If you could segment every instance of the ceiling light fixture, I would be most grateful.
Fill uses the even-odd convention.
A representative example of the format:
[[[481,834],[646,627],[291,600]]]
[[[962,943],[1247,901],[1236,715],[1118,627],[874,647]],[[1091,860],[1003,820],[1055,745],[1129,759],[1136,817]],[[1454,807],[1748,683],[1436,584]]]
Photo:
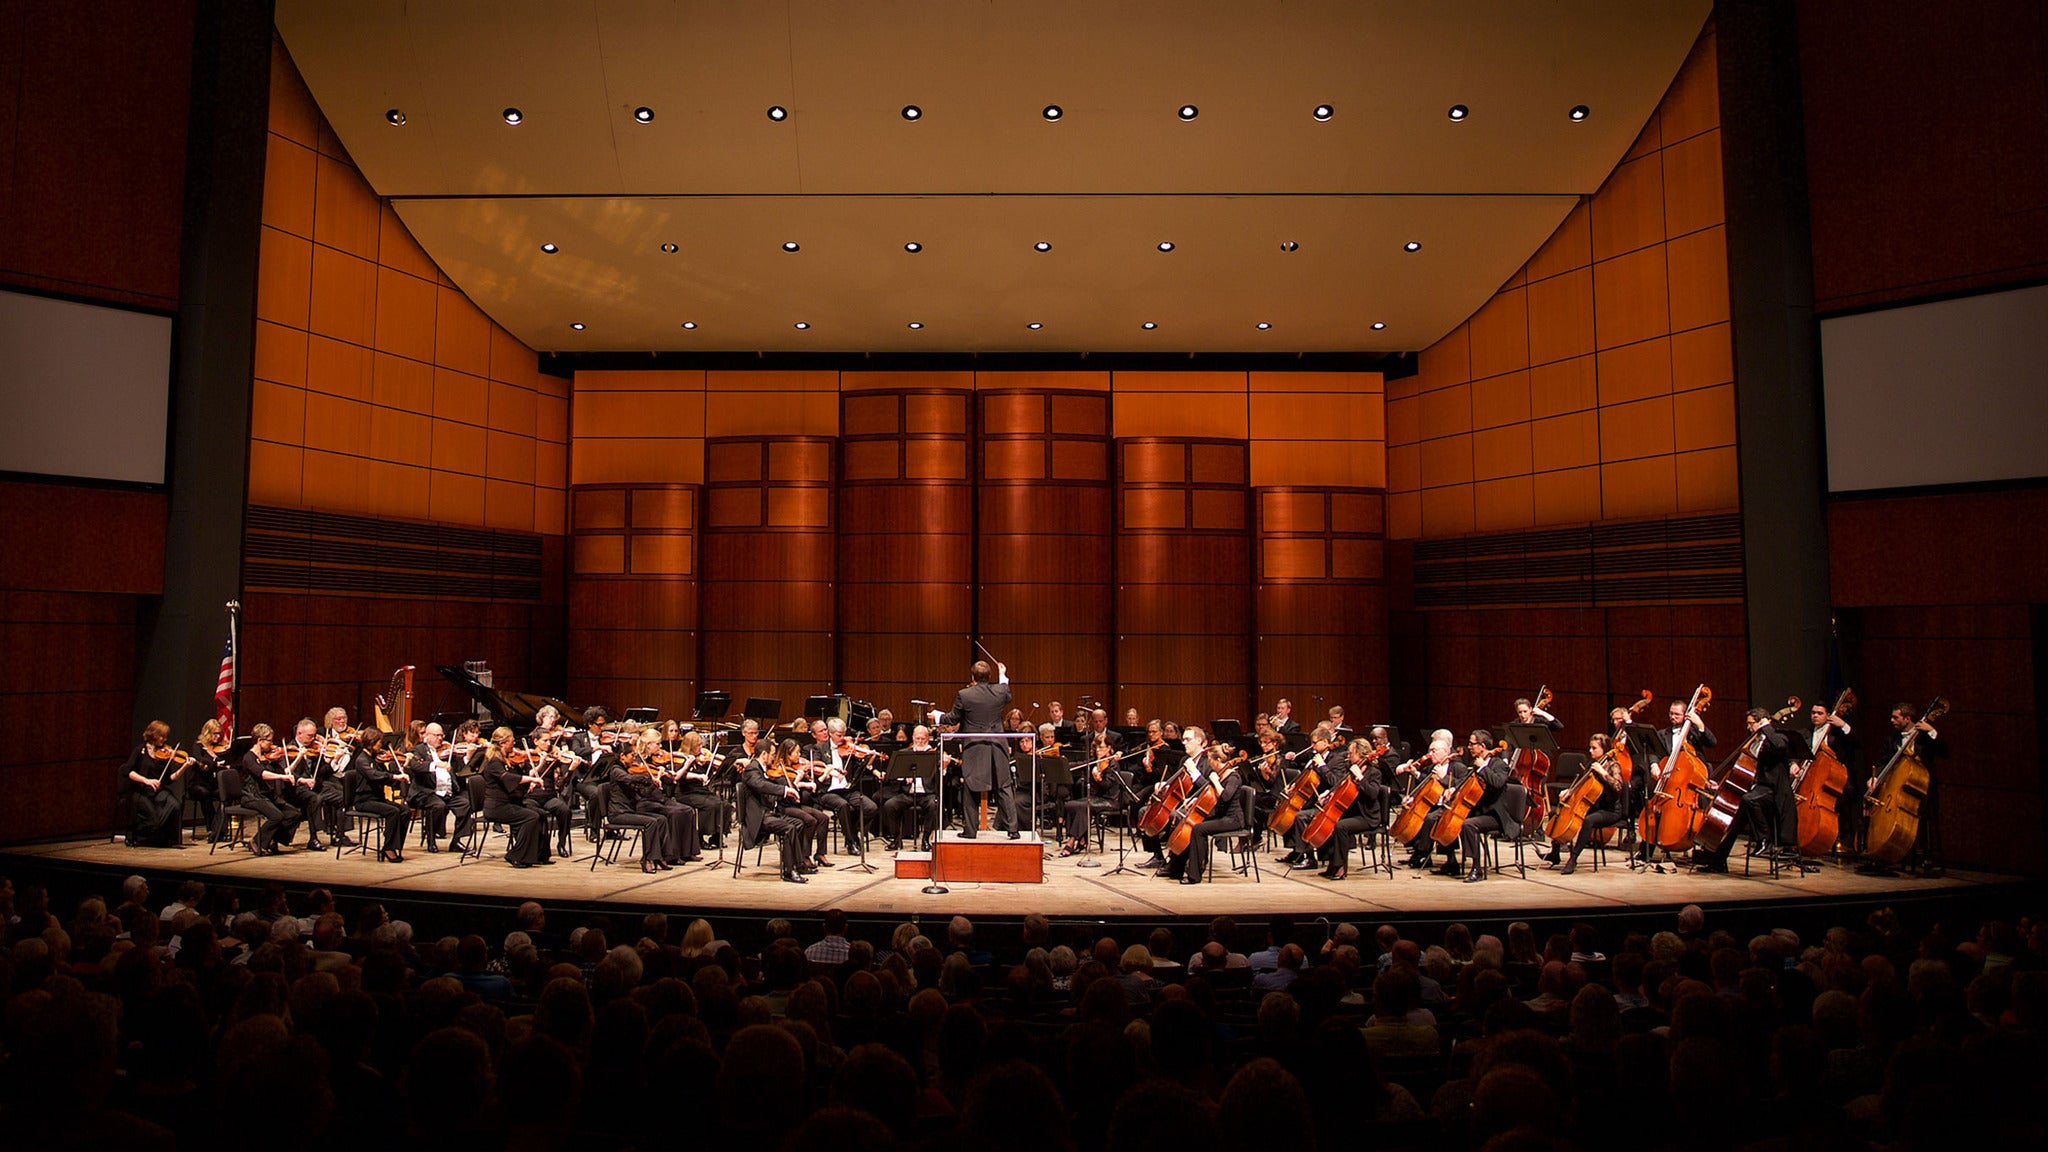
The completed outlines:
[[[1155,330],[1158,325],[1154,322],[1149,321],[1141,323],[1141,328],[1148,331]]]
[[[904,244],[904,251],[914,254],[922,251],[922,245],[918,242],[912,241]]]
[[[583,322],[572,322],[571,328],[576,331],[581,331],[585,330],[586,326]]]
[[[558,246],[552,243],[542,243],[541,250],[547,254],[554,254],[559,251]]]
[[[1285,240],[1280,243],[1280,247],[1283,252],[1291,253],[1297,251],[1299,247],[1298,242],[1291,240]]]
[[[1470,113],[1469,108],[1462,104],[1455,104],[1448,111],[1448,118],[1455,122],[1461,122],[1467,119]]]
[[[515,126],[523,122],[523,113],[517,107],[508,107],[503,110],[502,116],[506,124]]]
[[[661,251],[666,254],[674,254],[679,250],[676,244],[670,242],[661,245]]]
[[[1590,114],[1590,110],[1588,106],[1584,105],[1577,105],[1570,109],[1568,113],[1569,119],[1575,122],[1584,121]]]
[[[407,119],[405,114],[400,110],[396,108],[388,109],[384,115],[387,122],[394,126],[401,126],[405,124]]]
[[[788,241],[783,243],[781,247],[785,252],[794,253],[800,251],[800,243],[793,241]]]
[[[1175,244],[1170,241],[1159,242],[1157,247],[1160,252],[1165,253],[1172,252],[1175,248]]]
[[[1034,331],[1042,329],[1043,325],[1041,322],[1034,322],[1036,321],[1027,323],[1027,328]]]
[[[1057,121],[1061,119],[1063,115],[1063,109],[1058,104],[1048,104],[1042,111],[1043,118],[1048,121]]]
[[[1190,103],[1179,107],[1177,114],[1180,120],[1186,122],[1195,120],[1199,114],[1199,109]]]
[[[1412,253],[1419,251],[1422,245],[1419,242],[1411,240],[1405,243],[1403,247],[1405,252]]]
[[[799,321],[794,324],[794,327],[799,330],[806,330],[811,326],[806,322]]]
[[[1040,241],[1034,244],[1034,250],[1040,253],[1044,253],[1050,251],[1052,246],[1049,242]]]
[[[641,124],[646,124],[651,122],[654,117],[653,109],[645,106],[640,106],[635,109],[633,113],[634,119]]]
[[[908,121],[915,121],[920,119],[922,115],[922,111],[920,107],[914,104],[904,106],[901,112],[902,118]]]
[[[1371,328],[1376,331],[1383,330],[1385,329],[1386,325],[1384,321],[1377,321],[1372,323]]]
[[[1255,326],[1258,330],[1262,331],[1269,330],[1271,326],[1270,322],[1257,322]]]
[[[1319,122],[1327,122],[1334,116],[1334,107],[1329,104],[1320,104],[1314,108],[1312,114],[1314,119]]]
[[[908,328],[912,330],[921,330],[924,326],[922,322],[912,321],[907,324]]]
[[[767,116],[772,121],[781,122],[788,118],[788,111],[783,106],[772,106],[767,109]]]
[[[697,324],[693,321],[687,321],[682,323],[681,327],[686,330],[696,330]]]

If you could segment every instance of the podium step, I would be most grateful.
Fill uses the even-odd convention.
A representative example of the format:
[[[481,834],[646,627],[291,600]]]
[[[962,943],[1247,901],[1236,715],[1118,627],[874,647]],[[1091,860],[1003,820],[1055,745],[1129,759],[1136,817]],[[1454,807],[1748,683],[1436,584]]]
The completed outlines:
[[[1043,883],[1044,842],[1036,833],[1026,833],[1013,841],[1000,831],[983,831],[975,839],[964,839],[956,832],[941,833],[935,846],[931,863],[933,877],[940,883]]]

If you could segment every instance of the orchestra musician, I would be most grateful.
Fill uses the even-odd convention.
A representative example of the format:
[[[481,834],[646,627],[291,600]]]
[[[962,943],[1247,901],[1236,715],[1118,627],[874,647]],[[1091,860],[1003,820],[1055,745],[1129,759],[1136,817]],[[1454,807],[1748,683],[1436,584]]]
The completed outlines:
[[[1260,750],[1248,766],[1245,785],[1254,789],[1255,796],[1253,812],[1254,818],[1263,824],[1284,796],[1291,781],[1290,762],[1284,747],[1284,737],[1269,724],[1261,724],[1257,731]]]
[[[336,844],[346,847],[354,846],[355,842],[349,837],[349,819],[346,814],[349,782],[347,774],[353,769],[359,733],[348,726],[348,714],[344,708],[337,706],[328,709],[323,716],[320,735],[325,765],[316,785],[317,807],[322,827],[330,832],[330,838]]]
[[[537,804],[528,804],[526,796],[529,789],[542,783],[527,754],[514,748],[514,734],[510,728],[501,726],[493,729],[481,763],[484,792],[483,814],[486,819],[507,826],[509,842],[505,858],[513,867],[522,868],[552,864],[545,832],[546,812]]]
[[[1353,738],[1346,747],[1343,761],[1333,767],[1332,774],[1324,777],[1325,795],[1334,790],[1336,772],[1348,772],[1357,782],[1356,796],[1337,821],[1332,834],[1322,848],[1326,865],[1320,876],[1339,882],[1348,876],[1348,862],[1358,836],[1370,834],[1382,827],[1381,811],[1388,792],[1379,766],[1374,762],[1375,746],[1371,739]],[[1297,820],[1297,828],[1306,822]]]
[[[277,798],[277,789],[292,779],[282,768],[283,750],[277,747],[274,730],[267,724],[259,723],[250,729],[254,743],[243,759],[240,805],[256,812],[259,818],[254,850],[257,856],[281,855],[281,846],[289,843],[303,817],[298,807]]]
[[[582,803],[586,819],[586,837],[594,843],[599,839],[601,826],[605,814],[602,787],[609,777],[610,765],[604,761],[613,756],[605,731],[610,715],[601,705],[584,709],[585,728],[572,735],[569,751],[578,761],[571,784]]]
[[[1276,773],[1274,799],[1275,807],[1281,801],[1294,779],[1304,771],[1317,771],[1319,788],[1325,791],[1334,784],[1334,772],[1337,762],[1337,739],[1333,724],[1327,722],[1318,723],[1311,733],[1309,745],[1289,758],[1289,765],[1284,772]],[[1304,869],[1315,867],[1316,853],[1303,838],[1308,822],[1305,818],[1298,818],[1288,833],[1289,852],[1279,859],[1282,865]]]
[[[966,740],[960,752],[966,795],[963,803],[962,838],[973,839],[977,834],[979,811],[989,792],[994,791],[999,814],[999,823],[1011,840],[1019,837],[1012,775],[1004,742],[993,740]],[[977,661],[970,668],[971,683],[959,691],[949,713],[931,711],[933,723],[945,723],[967,732],[992,732],[1006,729],[999,727],[1003,707],[1012,699],[1006,664]]]
[[[1526,794],[1523,788],[1510,782],[1510,763],[1506,756],[1496,754],[1489,731],[1475,730],[1469,735],[1467,749],[1473,765],[1471,771],[1483,778],[1485,790],[1466,818],[1460,832],[1460,847],[1467,865],[1466,882],[1477,882],[1486,878],[1481,856],[1481,843],[1484,832],[1499,831],[1508,842],[1519,839],[1522,833],[1521,820],[1526,808]]]
[[[1186,884],[1199,884],[1206,876],[1212,853],[1211,839],[1217,836],[1241,833],[1246,829],[1242,799],[1246,796],[1240,763],[1234,763],[1228,746],[1216,745],[1207,748],[1205,770],[1207,777],[1204,786],[1216,792],[1214,802],[1208,815],[1192,828],[1188,848],[1170,864],[1165,874]]]
[[[1300,725],[1292,717],[1293,705],[1289,698],[1280,698],[1275,702],[1274,709],[1269,721],[1274,730],[1284,738],[1300,731]]]
[[[940,819],[939,796],[926,788],[926,781],[920,776],[905,781],[896,779],[885,780],[876,798],[880,803],[880,824],[888,849],[893,852],[900,848],[904,835],[904,818],[913,811],[922,812],[922,822],[919,827],[928,831],[937,827]],[[921,753],[934,751],[930,726],[919,724],[911,730],[908,751]]]
[[[1076,784],[1062,806],[1063,823],[1061,857],[1072,856],[1085,851],[1088,838],[1088,823],[1094,810],[1113,810],[1119,806],[1123,784],[1118,768],[1119,755],[1112,741],[1114,732],[1090,726],[1088,754],[1073,765],[1076,770]],[[1084,710],[1080,715],[1085,717],[1090,714]]]
[[[1857,763],[1858,739],[1846,717],[1839,715],[1821,701],[1809,707],[1809,730],[1799,737],[1800,746],[1795,748],[1795,758],[1802,766],[1793,781],[1796,789],[1803,774],[1825,746],[1846,769]],[[1840,840],[1845,849],[1854,850],[1861,846],[1862,781],[1854,771],[1848,771],[1843,793],[1836,805]]]
[[[1569,846],[1560,875],[1572,875],[1575,871],[1580,855],[1599,830],[1621,824],[1623,820],[1621,805],[1624,787],[1609,756],[1611,738],[1605,734],[1593,734],[1588,739],[1586,771],[1596,776],[1603,784],[1600,796],[1586,813],[1576,837]],[[1553,842],[1547,851],[1538,854],[1546,863],[1557,864],[1565,847],[1561,842]],[[1628,715],[1627,708],[1614,710],[1620,713],[1625,724]]]
[[[1669,703],[1667,726],[1660,730],[1667,750],[1672,749],[1683,732],[1685,741],[1699,754],[1715,746],[1717,739],[1698,712],[1690,709],[1687,701],[1674,699]],[[1637,809],[1654,793],[1668,760],[1668,756],[1657,759],[1647,766],[1649,771],[1638,771],[1634,777],[1641,782],[1637,801]],[[1638,845],[1637,854],[1639,859],[1647,861],[1655,854],[1656,846],[1646,840]]]
[[[450,849],[459,853],[464,850],[475,817],[467,790],[456,786],[454,749],[444,743],[442,728],[437,723],[422,724],[418,741],[409,752],[405,765],[405,773],[412,785],[408,798],[409,807],[421,813],[424,839],[428,853],[438,853],[437,837],[445,822],[450,822]]]
[[[818,762],[821,778],[815,801],[817,808],[840,820],[842,844],[863,855],[867,830],[876,824],[877,805],[857,787],[861,777],[871,771],[869,765],[876,760],[876,753],[858,744],[848,731],[844,720],[834,717],[826,723],[828,739]]]
[[[133,750],[122,768],[123,789],[131,816],[126,841],[131,847],[182,847],[180,820],[182,805],[174,786],[193,765],[190,755],[168,747],[169,725],[152,719],[145,727],[141,744]]]
[[[406,781],[402,765],[395,754],[385,746],[386,733],[372,729],[362,733],[359,748],[355,755],[351,778],[356,792],[353,803],[354,808],[385,817],[385,835],[378,859],[385,862],[401,863],[410,824],[410,813],[405,806],[387,799],[387,789],[401,789]]]
[[[279,798],[304,813],[309,831],[308,849],[316,852],[324,850],[321,833],[328,830],[332,817],[321,794],[321,786],[332,773],[332,765],[312,718],[303,718],[296,724],[292,743],[286,746],[283,764],[287,778],[278,784]]]
[[[633,750],[642,762],[654,767],[653,776],[656,786],[651,795],[636,794],[634,808],[639,812],[660,817],[666,821],[667,829],[663,845],[662,862],[668,866],[698,861],[701,857],[697,809],[669,798],[659,785],[665,774],[660,770],[658,760],[663,751],[661,730],[651,725],[639,730]]]
[[[675,847],[671,842],[676,827],[666,810],[658,771],[650,759],[659,744],[640,743],[623,756],[606,756],[602,761],[605,777],[600,783],[600,804],[608,797],[607,817],[615,823],[641,829],[640,866],[643,873],[672,869]]]
[[[1427,779],[1435,779],[1444,786],[1446,798],[1451,794],[1453,772],[1464,767],[1461,761],[1454,770],[1454,738],[1448,729],[1438,729],[1432,732],[1427,752],[1415,764],[1404,763],[1395,770],[1396,777],[1405,775],[1414,777],[1407,785],[1406,793],[1411,794]],[[1411,853],[1405,864],[1412,869],[1428,868],[1438,847],[1431,836],[1436,821],[1444,808],[1441,799],[1437,806],[1424,817],[1421,829],[1410,843]],[[1444,867],[1444,875],[1457,875],[1454,856]]]
[[[200,728],[192,751],[193,763],[184,780],[184,792],[198,804],[203,825],[211,830],[210,839],[217,841],[220,837],[217,818],[219,801],[217,775],[220,770],[229,766],[222,758],[230,748],[232,741],[228,739],[218,719],[207,719]]]
[[[1155,718],[1146,724],[1147,742],[1141,747],[1130,751],[1119,765],[1128,772],[1125,795],[1127,805],[1126,820],[1128,826],[1136,827],[1139,816],[1164,778],[1179,765],[1177,730],[1175,740],[1167,737],[1168,724]],[[1151,855],[1137,867],[1145,868],[1162,866],[1166,863],[1156,836],[1141,835],[1140,843]]]
[[[1791,778],[1792,743],[1787,734],[1775,726],[1768,709],[1753,706],[1744,716],[1749,739],[1744,745],[1756,761],[1756,779],[1741,800],[1738,818],[1747,824],[1753,843],[1775,853],[1789,851],[1796,855],[1797,825]],[[1713,852],[1695,851],[1693,863],[1707,872],[1724,872],[1736,837],[1732,828]]]
[[[1156,797],[1178,776],[1184,774],[1189,778],[1189,795],[1206,780],[1208,760],[1206,731],[1198,726],[1188,726],[1184,731],[1170,723],[1162,726],[1168,737],[1169,748],[1177,737],[1181,755],[1169,757],[1163,753],[1155,758],[1153,766],[1158,775],[1150,787],[1151,797]],[[1168,868],[1173,863],[1164,856],[1164,837],[1172,831],[1170,824],[1160,837],[1147,837],[1143,843],[1153,852],[1148,859],[1139,863],[1138,868]]]
[[[712,772],[722,770],[723,757],[706,748],[698,732],[680,733],[675,742],[676,770],[675,800],[696,810],[700,834],[714,847],[723,849],[730,805],[711,788]]]
[[[526,805],[540,809],[546,819],[542,826],[543,837],[552,828],[555,834],[554,856],[569,856],[573,813],[569,797],[563,794],[560,784],[560,763],[555,755],[558,735],[545,734],[536,728],[529,736],[527,752],[531,760],[526,771],[540,781],[528,788],[524,798]]]
[[[1866,799],[1874,793],[1880,781],[1878,774],[1897,754],[1910,734],[1917,731],[1912,753],[1928,770],[1927,792],[1920,804],[1917,835],[1912,853],[1925,854],[1929,830],[1934,827],[1938,818],[1936,803],[1938,796],[1939,774],[1934,771],[1937,762],[1948,758],[1949,748],[1929,722],[1920,719],[1912,703],[1901,702],[1894,705],[1890,712],[1892,731],[1888,734],[1882,755],[1870,766],[1870,775],[1862,782],[1862,796]],[[1866,817],[1863,802],[1853,805],[1859,816],[1859,829]]]
[[[741,761],[738,788],[741,835],[739,849],[742,856],[765,835],[774,836],[778,843],[781,880],[793,883],[807,883],[802,871],[799,838],[805,825],[783,813],[783,806],[798,799],[798,792],[788,774],[798,758],[798,744],[788,739],[778,748],[770,739],[759,740],[755,755]]]

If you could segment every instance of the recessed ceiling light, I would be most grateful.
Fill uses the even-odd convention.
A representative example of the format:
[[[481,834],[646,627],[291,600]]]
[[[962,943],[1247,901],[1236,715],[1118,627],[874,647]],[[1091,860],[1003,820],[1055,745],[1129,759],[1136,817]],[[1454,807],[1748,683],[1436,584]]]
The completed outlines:
[[[1034,322],[1027,323],[1027,328],[1034,331],[1042,329],[1043,325],[1041,322]]]
[[[1411,253],[1417,252],[1422,247],[1419,242],[1410,240],[1403,245],[1404,251]]]
[[[586,326],[583,322],[572,322],[571,328],[576,331],[581,331],[585,330]]]
[[[1154,322],[1149,321],[1141,323],[1141,328],[1148,331],[1157,329],[1157,324]]]
[[[547,254],[554,254],[559,251],[558,246],[552,243],[542,243],[541,250]]]
[[[1191,104],[1180,106],[1177,113],[1179,119],[1185,122],[1194,120],[1199,115],[1199,109],[1195,106]]]
[[[400,110],[396,108],[388,109],[384,115],[387,122],[394,126],[401,126],[405,124],[407,119],[405,114]]]
[[[1312,115],[1315,120],[1322,122],[1330,120],[1334,114],[1334,106],[1327,104],[1319,104],[1313,110]]]
[[[920,243],[913,241],[904,244],[904,250],[909,253],[916,253],[921,252],[922,248]]]
[[[1376,331],[1385,329],[1386,325],[1384,321],[1377,321],[1372,323],[1371,328]]]
[[[638,123],[645,124],[650,123],[654,117],[653,111],[650,107],[642,106],[636,108],[633,113],[633,117]]]
[[[660,246],[663,253],[668,254],[674,254],[679,250],[677,244],[671,243],[664,243]]]
[[[1575,122],[1586,120],[1590,113],[1590,109],[1585,105],[1577,105],[1570,109],[1568,115],[1570,120]]]
[[[785,120],[788,116],[787,110],[781,106],[771,106],[766,113],[769,119],[779,122]]]
[[[1157,247],[1160,252],[1165,253],[1172,252],[1175,248],[1175,244],[1170,241],[1159,242]]]
[[[1041,253],[1050,251],[1052,246],[1049,242],[1041,241],[1034,244],[1034,250]]]
[[[799,321],[794,324],[794,327],[799,330],[806,330],[811,326],[806,322]]]
[[[1048,104],[1042,111],[1043,118],[1048,121],[1057,121],[1061,119],[1063,115],[1063,109],[1058,104]]]
[[[921,118],[922,114],[921,108],[914,104],[904,106],[901,112],[902,117],[908,121],[915,121]]]
[[[519,108],[513,107],[506,107],[502,114],[505,123],[516,126],[523,121],[523,115]]]
[[[1291,253],[1297,251],[1299,247],[1298,242],[1291,240],[1285,240],[1280,243],[1280,247],[1283,252]]]
[[[1453,106],[1448,110],[1448,118],[1455,122],[1465,121],[1469,115],[1469,108],[1461,103]]]
[[[697,324],[693,321],[687,321],[682,323],[681,327],[686,330],[696,330]]]
[[[924,326],[922,322],[912,321],[907,324],[907,328],[914,330],[921,330]]]
[[[1263,331],[1268,330],[1272,327],[1270,323],[1261,321],[1256,324],[1256,329]]]
[[[800,251],[800,243],[793,241],[788,241],[783,243],[781,247],[785,252],[794,253]]]

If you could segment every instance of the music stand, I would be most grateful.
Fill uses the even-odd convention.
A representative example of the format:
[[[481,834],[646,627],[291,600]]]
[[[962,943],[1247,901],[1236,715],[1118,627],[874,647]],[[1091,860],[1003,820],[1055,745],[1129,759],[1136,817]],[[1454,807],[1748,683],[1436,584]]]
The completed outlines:
[[[1241,721],[1233,719],[1212,719],[1210,726],[1210,734],[1213,742],[1217,743],[1234,742],[1245,734]]]
[[[1283,734],[1284,750],[1290,754],[1296,754],[1309,747],[1311,741],[1309,732],[1298,727],[1293,730]]]
[[[1635,772],[1647,772],[1662,765],[1673,751],[1663,729],[1644,724],[1628,723],[1621,726],[1622,733],[1634,748]],[[1653,845],[1646,845],[1638,835],[1634,846],[1645,851],[1630,850],[1628,866],[1631,871],[1648,868],[1661,873],[1666,868],[1642,857],[1653,855],[1658,849]],[[1623,804],[1624,824],[1631,836],[1637,832],[1637,821],[1628,808],[1634,791],[1633,787],[1624,790]]]
[[[731,693],[724,691],[700,691],[696,697],[692,713],[693,720],[718,722],[723,719],[729,711],[732,700]]]
[[[782,709],[782,700],[778,698],[761,698],[747,697],[742,712],[743,719],[752,719],[763,722],[764,727],[773,725],[780,717]]]
[[[629,722],[650,723],[659,719],[660,711],[659,707],[636,707],[627,709],[623,719]]]
[[[1041,779],[1046,783],[1048,790],[1059,787],[1071,788],[1072,770],[1070,762],[1059,752],[1033,751],[1029,753],[1014,750],[1011,754],[1012,765],[1019,777],[1029,776],[1034,800],[1031,817],[1031,826],[1036,830],[1039,817],[1035,801]]]
[[[1006,742],[1036,737],[1030,733],[998,732],[983,733],[945,732],[938,735],[941,752],[946,740],[963,741],[969,740]],[[927,894],[946,894],[949,890],[944,887],[939,876],[937,842],[941,834],[935,829],[933,839],[931,882],[922,891]],[[963,796],[963,824],[970,818],[978,819],[978,815],[970,810]],[[940,782],[940,822],[944,822],[943,779],[941,775]],[[966,791],[964,757],[956,757],[961,764],[963,781],[963,795]],[[1035,815],[1037,798],[1035,792],[1031,799],[1031,810]]]

